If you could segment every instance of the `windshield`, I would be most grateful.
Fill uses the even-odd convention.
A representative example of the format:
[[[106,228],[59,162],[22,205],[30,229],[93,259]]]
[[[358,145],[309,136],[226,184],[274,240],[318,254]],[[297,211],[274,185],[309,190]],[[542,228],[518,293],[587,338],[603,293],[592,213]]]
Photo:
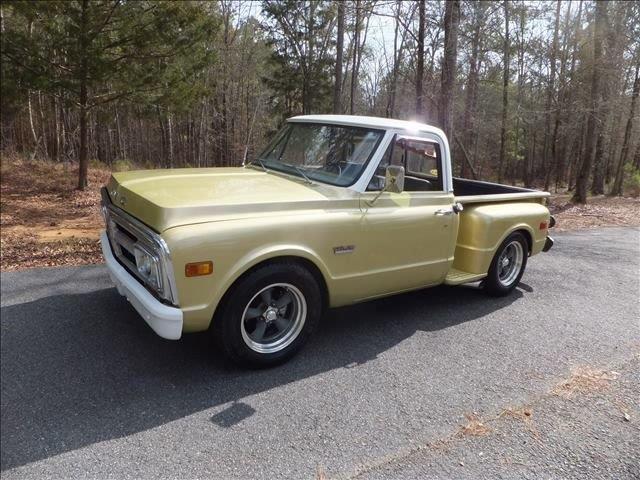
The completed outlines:
[[[276,136],[263,153],[259,156],[258,161],[263,167],[299,176],[308,181],[316,181],[339,186],[351,186],[361,174],[384,134],[383,130],[322,124],[300,123],[288,123]]]

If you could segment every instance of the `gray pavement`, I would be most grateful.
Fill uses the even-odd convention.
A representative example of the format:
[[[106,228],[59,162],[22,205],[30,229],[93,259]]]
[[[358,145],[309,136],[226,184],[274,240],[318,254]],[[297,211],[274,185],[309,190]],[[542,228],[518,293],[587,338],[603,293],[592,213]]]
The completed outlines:
[[[204,336],[191,335],[176,343],[158,338],[110,285],[103,266],[28,270],[1,274],[1,467],[2,479],[33,478],[497,478],[639,478],[640,428],[638,357],[640,353],[640,229],[610,228],[559,234],[553,251],[531,258],[520,288],[507,298],[493,299],[472,287],[440,287],[330,311],[312,342],[288,364],[269,370],[243,372],[210,353]],[[604,390],[565,399],[550,393],[578,365],[618,373]],[[470,413],[489,422],[491,433],[477,437],[456,435]],[[499,413],[527,405],[533,410],[529,424]]]

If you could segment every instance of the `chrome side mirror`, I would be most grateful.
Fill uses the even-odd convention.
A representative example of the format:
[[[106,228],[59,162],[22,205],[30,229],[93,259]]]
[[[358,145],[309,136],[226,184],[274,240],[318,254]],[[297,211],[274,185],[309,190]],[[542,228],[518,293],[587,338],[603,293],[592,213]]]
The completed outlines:
[[[385,184],[384,191],[395,193],[402,193],[404,189],[405,171],[403,166],[390,165],[386,167],[385,176]]]

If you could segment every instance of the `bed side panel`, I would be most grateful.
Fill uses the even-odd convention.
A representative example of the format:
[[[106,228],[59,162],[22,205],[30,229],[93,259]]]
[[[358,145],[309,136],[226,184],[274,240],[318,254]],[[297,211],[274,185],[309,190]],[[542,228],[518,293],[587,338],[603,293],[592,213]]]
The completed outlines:
[[[539,253],[542,249],[547,235],[547,229],[540,230],[540,223],[549,221],[549,210],[538,202],[508,202],[504,203],[474,204],[466,205],[464,210],[461,214],[453,268],[466,272],[479,274],[487,272],[495,252],[502,241],[512,232],[518,230],[524,230],[528,232],[532,240],[532,255]]]

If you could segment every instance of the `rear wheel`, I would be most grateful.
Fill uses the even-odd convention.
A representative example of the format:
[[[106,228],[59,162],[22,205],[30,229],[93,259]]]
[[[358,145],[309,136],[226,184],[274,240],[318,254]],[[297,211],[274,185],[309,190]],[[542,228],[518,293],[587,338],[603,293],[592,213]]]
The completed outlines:
[[[518,285],[526,267],[528,252],[528,244],[526,239],[523,234],[516,232],[508,236],[506,240],[499,247],[496,252],[489,269],[488,274],[483,283],[484,288],[487,293],[494,296],[504,296],[508,294]]]
[[[234,362],[253,367],[264,367],[284,362],[297,352],[313,333],[319,321],[322,310],[322,297],[320,289],[313,275],[301,265],[293,262],[279,262],[262,266],[240,279],[233,287],[214,319],[213,330],[219,348]]]

